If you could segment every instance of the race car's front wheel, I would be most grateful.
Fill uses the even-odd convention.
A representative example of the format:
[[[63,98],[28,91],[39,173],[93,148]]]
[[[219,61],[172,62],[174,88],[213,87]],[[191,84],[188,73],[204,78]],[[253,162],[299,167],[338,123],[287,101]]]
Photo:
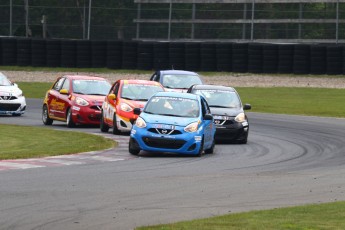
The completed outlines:
[[[42,111],[42,120],[44,125],[52,125],[53,121],[53,120],[49,118],[49,114],[47,105],[44,105]]]
[[[103,111],[102,111],[100,124],[100,128],[101,132],[108,132],[109,131],[109,127],[104,121]]]
[[[140,149],[137,142],[132,138],[130,138],[129,143],[129,150],[130,154],[134,155],[138,155],[140,153]]]
[[[208,154],[213,154],[214,152],[215,142],[214,138],[212,144],[210,148],[205,150],[205,153]]]
[[[73,121],[72,117],[72,113],[71,109],[68,109],[66,120],[67,124],[68,127],[71,128],[75,127],[75,123]]]
[[[117,126],[116,114],[114,114],[113,119],[113,132],[111,133],[116,134],[120,134],[120,132]]]
[[[199,151],[196,156],[199,157],[203,156],[204,152],[204,148],[203,150],[204,146],[204,138],[202,138],[200,146]]]

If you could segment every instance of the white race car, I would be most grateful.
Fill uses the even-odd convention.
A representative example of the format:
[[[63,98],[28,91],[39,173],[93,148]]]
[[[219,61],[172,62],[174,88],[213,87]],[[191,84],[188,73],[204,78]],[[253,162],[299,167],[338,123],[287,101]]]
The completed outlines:
[[[21,89],[19,89],[17,84],[11,82],[4,74],[0,72],[0,115],[6,114],[15,116],[19,116],[23,114],[24,114],[26,107],[26,101]]]

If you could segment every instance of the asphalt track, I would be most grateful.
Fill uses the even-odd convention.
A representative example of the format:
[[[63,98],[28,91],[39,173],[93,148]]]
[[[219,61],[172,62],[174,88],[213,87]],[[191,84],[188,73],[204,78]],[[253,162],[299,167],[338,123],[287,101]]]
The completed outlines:
[[[244,145],[232,144],[217,144],[214,155],[207,155],[200,158],[145,154],[140,157],[130,157],[126,147],[126,136],[115,136],[109,133],[105,135],[119,140],[122,144],[119,148],[106,151],[107,159],[123,159],[111,161],[91,160],[87,157],[94,156],[99,153],[72,156],[79,164],[75,164],[0,171],[0,229],[84,229],[132,229],[137,226],[165,223],[250,210],[268,209],[295,205],[345,200],[345,119],[326,118],[249,113],[250,123],[250,134],[248,144]],[[0,123],[42,126],[40,115],[41,100],[28,99],[28,112],[23,117],[0,117]],[[84,127],[75,130],[101,134],[98,128]],[[68,130],[63,123],[55,123],[51,128]]]

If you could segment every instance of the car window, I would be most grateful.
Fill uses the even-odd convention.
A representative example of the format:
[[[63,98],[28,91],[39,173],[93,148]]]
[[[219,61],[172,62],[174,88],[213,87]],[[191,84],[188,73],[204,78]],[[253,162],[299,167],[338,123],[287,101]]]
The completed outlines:
[[[192,75],[180,74],[178,75],[168,74],[163,76],[162,77],[162,85],[167,88],[174,88],[187,89],[191,86],[195,84],[202,84],[202,82],[198,75]]]
[[[160,115],[180,117],[198,117],[200,112],[199,104],[197,100],[184,98],[174,97],[167,97],[153,96],[148,103],[144,111],[147,113]]]
[[[73,92],[75,93],[89,95],[99,95],[103,96],[107,95],[111,86],[110,83],[104,80],[73,80],[72,85],[73,83]]]
[[[0,74],[0,86],[11,86],[12,84],[7,78],[6,76],[1,73]]]
[[[154,93],[165,91],[160,86],[156,85],[135,84],[134,84],[123,84],[122,88],[121,97],[127,99],[134,100],[147,101]]]
[[[209,106],[212,107],[218,107],[233,108],[237,108],[241,106],[241,102],[236,92],[228,90],[214,90],[212,89],[208,90],[204,89],[206,90],[195,90],[194,93],[203,96],[206,100]]]
[[[68,89],[66,90],[70,91],[70,82],[71,81],[68,80],[64,81],[64,82],[61,89]]]
[[[61,88],[65,79],[63,76],[62,78],[61,78],[58,80],[56,82],[53,87],[53,89],[59,91]]]

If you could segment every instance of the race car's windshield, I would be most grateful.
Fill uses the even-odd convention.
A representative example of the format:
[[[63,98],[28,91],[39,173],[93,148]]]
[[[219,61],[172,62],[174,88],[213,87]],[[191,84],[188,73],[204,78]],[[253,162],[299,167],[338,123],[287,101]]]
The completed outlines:
[[[156,94],[155,93],[164,91],[165,90],[161,87],[157,85],[134,84],[124,84],[122,88],[122,90],[121,97],[125,99],[131,100],[142,101],[148,101],[148,99],[150,99],[152,95]]]
[[[12,84],[7,78],[6,76],[1,73],[0,74],[0,86],[11,86]]]
[[[191,86],[195,84],[202,84],[202,82],[198,75],[186,75],[182,74],[180,75],[165,75],[163,76],[162,85],[167,88],[176,89],[187,89]]]
[[[239,98],[235,92],[234,91],[220,90],[196,90],[196,92],[195,93],[200,95],[204,97],[208,103],[210,107],[231,108],[237,108],[241,106],[241,103]]]
[[[111,86],[109,82],[102,80],[73,80],[73,92],[75,93],[87,95],[99,95],[103,96],[107,95],[109,91]]]
[[[152,114],[168,116],[183,117],[198,117],[200,112],[198,101],[196,100],[184,98],[174,97],[165,97],[153,96],[145,108],[144,112]]]

